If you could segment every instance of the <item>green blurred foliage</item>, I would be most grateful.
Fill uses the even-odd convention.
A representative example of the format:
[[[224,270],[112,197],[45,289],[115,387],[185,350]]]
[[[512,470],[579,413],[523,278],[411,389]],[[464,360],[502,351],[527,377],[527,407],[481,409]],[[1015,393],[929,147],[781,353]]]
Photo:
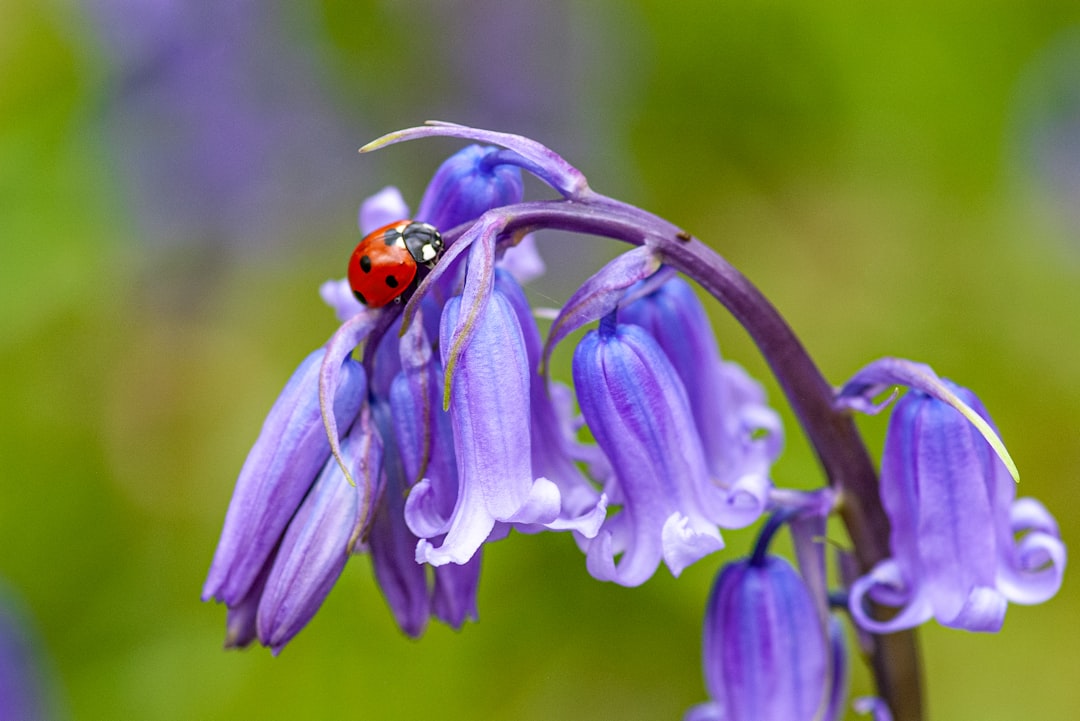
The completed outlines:
[[[701,614],[712,575],[724,560],[746,552],[750,532],[727,534],[730,549],[689,569],[677,583],[662,571],[642,589],[623,589],[590,580],[571,538],[552,534],[511,538],[488,548],[480,597],[481,622],[456,633],[435,626],[419,643],[396,630],[362,558],[355,559],[315,620],[278,659],[258,650],[222,652],[224,610],[198,601],[236,473],[271,402],[296,363],[335,329],[314,290],[335,275],[355,239],[354,205],[292,246],[219,264],[202,250],[152,248],[134,215],[98,110],[109,101],[107,63],[82,7],[0,1],[0,575],[27,602],[52,661],[57,692],[71,718],[675,718],[704,696],[698,663]],[[1080,230],[1048,219],[1015,159],[1017,84],[1039,51],[1080,20],[1076,3],[552,2],[557,42],[534,45],[524,61],[510,54],[490,58],[514,77],[535,77],[543,139],[579,165],[600,191],[613,191],[680,223],[719,249],[761,287],[787,316],[833,382],[881,354],[925,361],[978,392],[991,410],[1022,473],[1020,494],[1040,497],[1057,516],[1067,543],[1080,520]],[[334,93],[379,133],[447,110],[497,118],[482,105],[486,90],[447,70],[458,52],[485,44],[484,28],[450,28],[428,3],[323,2],[314,17],[297,22],[296,37],[325,62]],[[1060,596],[1040,608],[1011,607],[1004,631],[993,637],[929,627],[923,632],[928,700],[933,719],[1072,719],[1080,694],[1076,681],[1080,585],[1068,574]],[[385,150],[379,160],[350,157],[359,188],[398,183],[415,204],[425,178],[451,144],[435,142]],[[822,482],[817,466],[785,406],[790,441],[776,479],[800,487]],[[781,399],[749,339],[716,308],[716,326],[726,355],[745,363]],[[884,419],[860,419],[871,449],[882,441]],[[550,76],[566,57],[590,60],[576,74]],[[503,130],[531,130],[527,112],[502,118]],[[567,107],[544,107],[547,88],[575,91],[560,97]],[[856,670],[855,693],[870,693],[865,670]],[[537,61],[536,47],[549,47],[552,66]],[[551,243],[565,254],[584,243]]]

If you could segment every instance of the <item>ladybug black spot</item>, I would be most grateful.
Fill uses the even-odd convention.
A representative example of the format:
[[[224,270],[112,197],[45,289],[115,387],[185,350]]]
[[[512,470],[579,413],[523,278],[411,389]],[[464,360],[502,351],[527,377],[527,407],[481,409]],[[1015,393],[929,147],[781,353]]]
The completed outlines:
[[[398,240],[402,235],[396,227],[391,227],[385,232],[383,240],[386,246],[391,247],[397,244]]]
[[[358,301],[366,306],[368,304],[363,294],[358,291],[353,290],[353,292]]]
[[[372,267],[372,263],[371,258],[367,255],[365,255],[360,258],[359,263],[361,270],[365,273],[369,273]]]
[[[399,284],[398,280],[392,275],[388,275],[385,280],[386,285],[391,288],[397,288]]]

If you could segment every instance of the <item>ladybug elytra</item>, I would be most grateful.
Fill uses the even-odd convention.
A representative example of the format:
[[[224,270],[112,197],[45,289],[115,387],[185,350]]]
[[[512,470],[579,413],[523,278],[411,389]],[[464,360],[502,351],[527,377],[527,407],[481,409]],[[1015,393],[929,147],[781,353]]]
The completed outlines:
[[[375,230],[364,237],[353,252],[348,265],[348,279],[354,294],[361,303],[373,308],[377,308],[399,299],[413,284],[417,276],[418,266],[433,267],[443,248],[443,241],[437,229],[430,224],[407,220],[400,220]]]

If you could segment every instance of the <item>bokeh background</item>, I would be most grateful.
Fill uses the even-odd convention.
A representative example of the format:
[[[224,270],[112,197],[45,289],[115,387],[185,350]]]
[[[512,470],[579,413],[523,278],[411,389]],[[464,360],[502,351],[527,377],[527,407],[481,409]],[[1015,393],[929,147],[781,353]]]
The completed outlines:
[[[756,281],[788,318],[834,383],[881,354],[915,357],[979,392],[1022,470],[1021,494],[1038,496],[1056,514],[1067,542],[1075,543],[1080,501],[1080,6],[1069,0],[881,3],[685,0],[278,1],[0,0],[0,573],[5,601],[33,639],[58,719],[673,719],[705,696],[699,668],[700,621],[710,580],[723,561],[747,552],[753,532],[728,532],[728,549],[673,580],[664,570],[638,590],[594,582],[569,536],[513,537],[488,548],[481,586],[479,622],[457,633],[436,625],[417,643],[398,633],[361,557],[353,560],[315,621],[276,659],[263,649],[223,652],[224,609],[198,600],[236,474],[270,404],[297,363],[336,328],[315,289],[340,274],[356,240],[355,212],[363,197],[394,183],[415,203],[430,173],[459,143],[434,139],[358,157],[356,147],[386,131],[438,118],[533,135],[581,167],[596,189],[654,210],[704,238]],[[1073,719],[1080,702],[1080,581],[1070,572],[1059,596],[1042,607],[1011,607],[1002,633],[988,637],[929,626],[921,633],[933,719]],[[763,379],[788,420],[789,446],[775,473],[779,483],[809,487],[822,482],[815,462],[745,333],[714,308],[723,350]],[[540,244],[552,271],[536,292],[552,302],[612,248],[601,242],[553,238]],[[876,454],[885,421],[860,421]],[[870,691],[866,673],[857,667],[854,692]]]

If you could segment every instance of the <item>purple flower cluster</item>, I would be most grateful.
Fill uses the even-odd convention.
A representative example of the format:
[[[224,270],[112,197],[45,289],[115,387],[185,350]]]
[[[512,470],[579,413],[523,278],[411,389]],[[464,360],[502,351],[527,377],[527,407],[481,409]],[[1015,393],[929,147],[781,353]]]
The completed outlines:
[[[275,404],[241,472],[203,595],[228,605],[228,646],[260,642],[278,652],[313,617],[352,554],[366,552],[394,617],[407,635],[420,636],[431,616],[456,627],[474,618],[483,545],[518,532],[571,531],[594,578],[632,587],[646,582],[663,562],[673,575],[724,547],[724,530],[744,528],[773,511],[751,558],[729,564],[719,574],[705,617],[705,678],[711,700],[689,711],[688,719],[836,719],[846,706],[847,654],[837,608],[846,608],[861,630],[886,634],[929,620],[971,630],[999,629],[1007,602],[1038,603],[1053,596],[1060,584],[1066,555],[1052,517],[1032,499],[1014,500],[1014,467],[977,397],[911,362],[888,359],[869,365],[837,393],[826,384],[792,332],[762,295],[720,257],[671,223],[592,191],[580,172],[546,147],[525,138],[441,123],[388,135],[363,150],[424,136],[445,135],[476,141],[439,167],[414,217],[441,230],[446,252],[395,303],[373,311],[356,301],[346,280],[327,282],[321,293],[343,324],[327,343],[303,362]],[[821,460],[830,482],[816,491],[775,487],[770,469],[782,449],[783,431],[760,386],[736,365],[722,359],[703,306],[682,273],[726,306],[757,341]],[[543,270],[530,234],[547,228],[615,238],[634,246],[584,282],[555,314],[545,339],[520,284]],[[850,409],[877,411],[872,397],[895,384],[913,388],[894,408],[878,482],[850,418]],[[893,677],[918,678],[881,643],[874,665],[885,699],[863,699],[855,705],[883,718],[918,718],[918,690],[896,688]],[[838,510],[849,530],[857,569],[847,588],[829,592],[822,540],[827,516]],[[362,204],[359,225],[364,234],[410,215],[400,194],[390,187]],[[549,358],[559,342],[576,337],[570,387],[549,378]],[[795,539],[800,571],[766,550],[776,530],[787,523]],[[562,197],[553,200],[523,201],[522,169],[541,179]],[[885,621],[877,613],[882,605],[901,609]],[[582,441],[585,426],[595,443]]]

